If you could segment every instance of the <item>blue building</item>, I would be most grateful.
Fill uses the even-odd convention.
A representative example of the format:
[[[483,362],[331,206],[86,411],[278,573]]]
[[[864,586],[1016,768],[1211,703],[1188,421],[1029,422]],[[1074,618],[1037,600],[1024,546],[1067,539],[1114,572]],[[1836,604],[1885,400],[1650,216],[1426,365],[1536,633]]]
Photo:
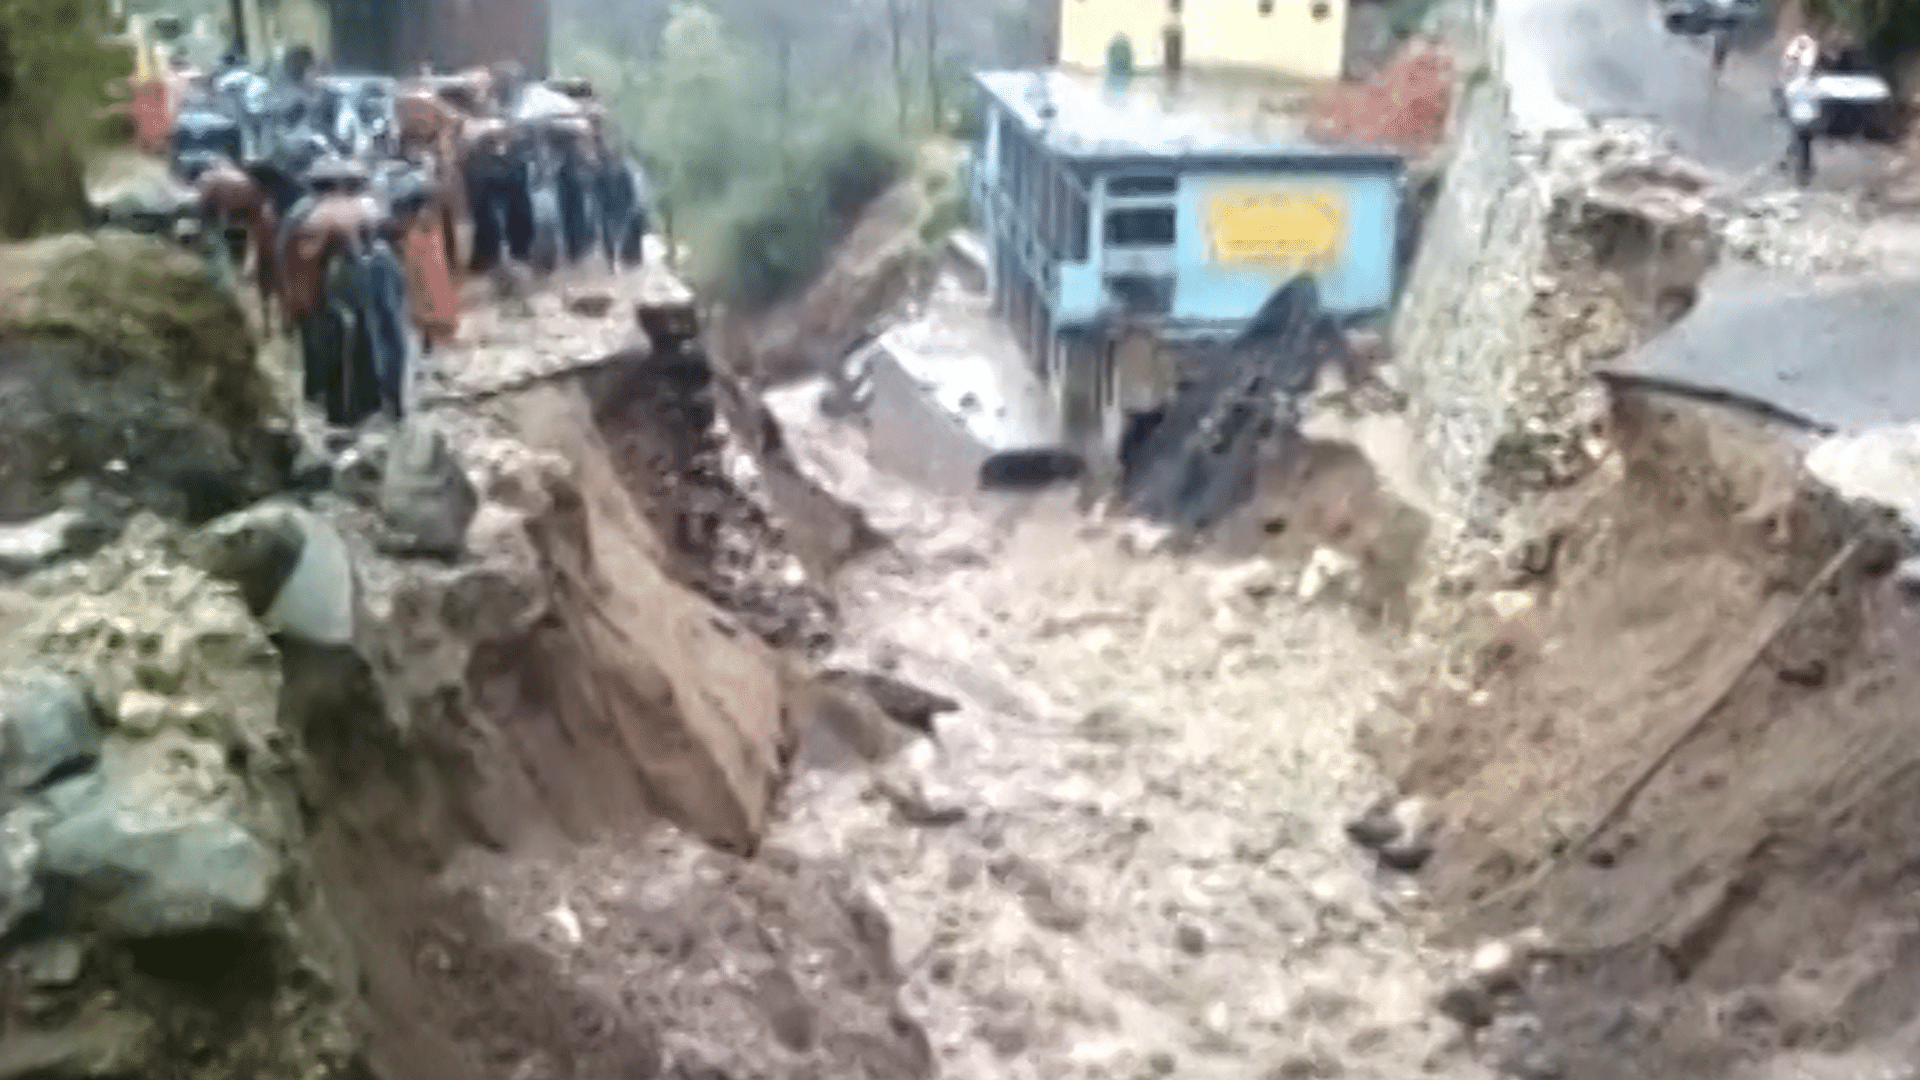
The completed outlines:
[[[1091,365],[1101,405],[1111,411],[1112,345],[1092,339],[1115,310],[1152,325],[1160,338],[1174,342],[1230,337],[1282,286],[1303,271],[1314,273],[1329,313],[1355,320],[1386,311],[1393,297],[1402,159],[1394,153],[1331,147],[1309,140],[1298,114],[1275,102],[1272,86],[1199,86],[1190,74],[1174,84],[1154,76],[1111,82],[1097,75],[1047,70],[980,73],[975,79],[986,97],[984,131],[974,152],[969,186],[976,221],[988,251],[995,305],[1034,364],[1057,388]]]

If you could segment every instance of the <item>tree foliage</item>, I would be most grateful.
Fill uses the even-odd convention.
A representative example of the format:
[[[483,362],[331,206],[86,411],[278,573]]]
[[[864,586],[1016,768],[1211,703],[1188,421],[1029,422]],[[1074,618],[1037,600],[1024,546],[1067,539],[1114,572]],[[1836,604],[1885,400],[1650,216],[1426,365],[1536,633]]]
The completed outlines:
[[[813,276],[854,215],[905,173],[910,159],[906,134],[896,129],[882,95],[862,85],[800,87],[769,45],[748,40],[711,8],[685,1],[673,7],[646,62],[625,61],[579,43],[567,51],[566,64],[600,84],[622,129],[634,138],[650,168],[670,238],[689,249],[688,274],[710,296],[748,306],[768,305],[794,292]]]
[[[0,0],[0,237],[16,239],[74,228],[83,222],[86,208],[85,173],[88,157],[100,138],[103,112],[132,71],[131,52],[110,42],[109,35],[115,28],[107,0]]]
[[[1909,59],[1920,53],[1920,0],[1807,0],[1805,7],[1809,15],[1846,30],[1882,61],[1891,63]]]

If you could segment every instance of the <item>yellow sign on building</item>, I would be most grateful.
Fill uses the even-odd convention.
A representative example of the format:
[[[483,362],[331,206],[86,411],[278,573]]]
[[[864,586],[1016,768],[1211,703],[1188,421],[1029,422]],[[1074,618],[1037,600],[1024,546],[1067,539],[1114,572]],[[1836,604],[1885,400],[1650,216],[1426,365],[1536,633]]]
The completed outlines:
[[[1320,192],[1271,187],[1223,191],[1213,196],[1208,204],[1207,231],[1212,261],[1227,266],[1276,266],[1320,269],[1338,261],[1346,225],[1346,202],[1340,192]]]

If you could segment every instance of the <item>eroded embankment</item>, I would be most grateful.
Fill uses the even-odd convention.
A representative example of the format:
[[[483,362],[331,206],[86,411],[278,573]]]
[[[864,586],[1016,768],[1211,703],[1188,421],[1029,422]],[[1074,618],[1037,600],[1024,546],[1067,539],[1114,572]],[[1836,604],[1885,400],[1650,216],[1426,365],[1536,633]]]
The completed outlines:
[[[399,581],[426,589],[373,607],[393,613],[384,681],[411,707],[405,747],[362,746],[379,760],[441,761],[424,790],[339,791],[343,805],[388,807],[336,843],[337,886],[364,910],[362,955],[392,957],[373,995],[376,1016],[436,1016],[466,1059],[500,1063],[497,1075],[651,1075],[659,1069],[813,1067],[832,1075],[918,1076],[917,1026],[893,1010],[886,921],[852,893],[844,868],[791,857],[737,858],[756,851],[797,733],[817,695],[802,655],[779,646],[816,646],[830,629],[828,607],[768,511],[729,479],[726,460],[749,477],[798,476],[765,444],[727,445],[711,372],[696,352],[635,353],[491,399],[484,420],[513,441],[483,441],[470,465],[485,499],[473,535],[490,537],[489,573],[511,565],[542,610],[480,620],[470,597],[403,573]],[[394,825],[432,804],[435,783],[478,831],[415,847]],[[563,970],[532,946],[531,930],[601,939]],[[556,914],[538,902],[563,880],[581,911]],[[814,548],[829,550],[859,526],[843,515]],[[392,1055],[418,1052],[398,1028],[379,1043]],[[368,773],[345,745],[342,774],[365,784]],[[390,866],[375,889],[357,884],[371,860]],[[453,878],[439,877],[445,858],[467,849]],[[401,1058],[390,1059],[391,1075],[419,1075]],[[600,937],[610,924],[631,927],[614,942]],[[660,821],[683,827],[693,840],[657,828]]]
[[[799,492],[804,482],[765,435],[730,450],[704,363],[687,353],[628,350],[581,373],[550,370],[326,455],[300,445],[247,341],[241,314],[192,259],[140,240],[34,249],[33,274],[10,278],[0,382],[11,402],[3,562],[5,846],[1,1075],[119,1077],[628,1077],[777,1068],[837,1076],[924,1076],[917,1027],[896,1011],[885,921],[849,889],[843,869],[814,859],[727,855],[755,850],[798,725],[822,696],[795,645],[817,640],[831,616],[765,501],[775,479]],[[557,962],[510,909],[567,866],[590,868],[607,887],[587,929],[630,925],[600,976]],[[147,267],[128,295],[88,293],[94,312],[52,303],[76,276]],[[829,560],[864,524],[817,493],[807,506],[830,526],[809,550]],[[582,915],[541,922],[579,935]]]
[[[1575,1076],[1705,1075],[1780,1051],[1838,1052],[1909,1033],[1917,743],[1904,705],[1916,679],[1914,615],[1888,579],[1900,542],[1887,516],[1849,506],[1808,480],[1791,450],[1748,418],[1632,395],[1613,407],[1610,450],[1598,472],[1548,502],[1534,537],[1469,606],[1455,668],[1415,704],[1423,721],[1406,774],[1409,787],[1438,797],[1450,823],[1432,883],[1484,922],[1539,921],[1568,956],[1537,998]]]
[[[1440,500],[1467,508],[1459,533],[1475,542],[1439,550],[1415,655],[1436,665],[1401,704],[1414,721],[1400,770],[1406,791],[1435,799],[1445,825],[1427,883],[1475,931],[1541,924],[1557,953],[1544,978],[1516,1000],[1518,1022],[1500,1030],[1531,1048],[1516,1058],[1575,1077],[1853,1075],[1900,1060],[1910,1049],[1914,740],[1902,719],[1915,627],[1890,579],[1901,543],[1886,515],[1847,504],[1807,476],[1793,440],[1762,417],[1664,397],[1622,382],[1603,391],[1592,373],[1684,313],[1703,274],[1721,256],[1792,265],[1826,238],[1820,219],[1780,234],[1769,206],[1745,203],[1650,140],[1602,132],[1550,146],[1533,203],[1540,222],[1524,315],[1481,342],[1483,370],[1449,386],[1429,366],[1474,340],[1472,326],[1440,323],[1442,342],[1410,358],[1415,419],[1439,468]]]

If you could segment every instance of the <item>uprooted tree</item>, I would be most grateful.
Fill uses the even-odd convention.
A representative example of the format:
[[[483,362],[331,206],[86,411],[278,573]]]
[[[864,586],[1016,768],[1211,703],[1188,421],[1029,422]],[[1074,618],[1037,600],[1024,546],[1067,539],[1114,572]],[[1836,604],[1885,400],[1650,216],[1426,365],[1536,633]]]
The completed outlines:
[[[114,21],[108,0],[0,0],[0,179],[0,238],[13,240],[74,229],[84,223],[87,206],[85,175],[88,157],[101,138],[103,115],[131,70],[131,53],[111,42]]]

